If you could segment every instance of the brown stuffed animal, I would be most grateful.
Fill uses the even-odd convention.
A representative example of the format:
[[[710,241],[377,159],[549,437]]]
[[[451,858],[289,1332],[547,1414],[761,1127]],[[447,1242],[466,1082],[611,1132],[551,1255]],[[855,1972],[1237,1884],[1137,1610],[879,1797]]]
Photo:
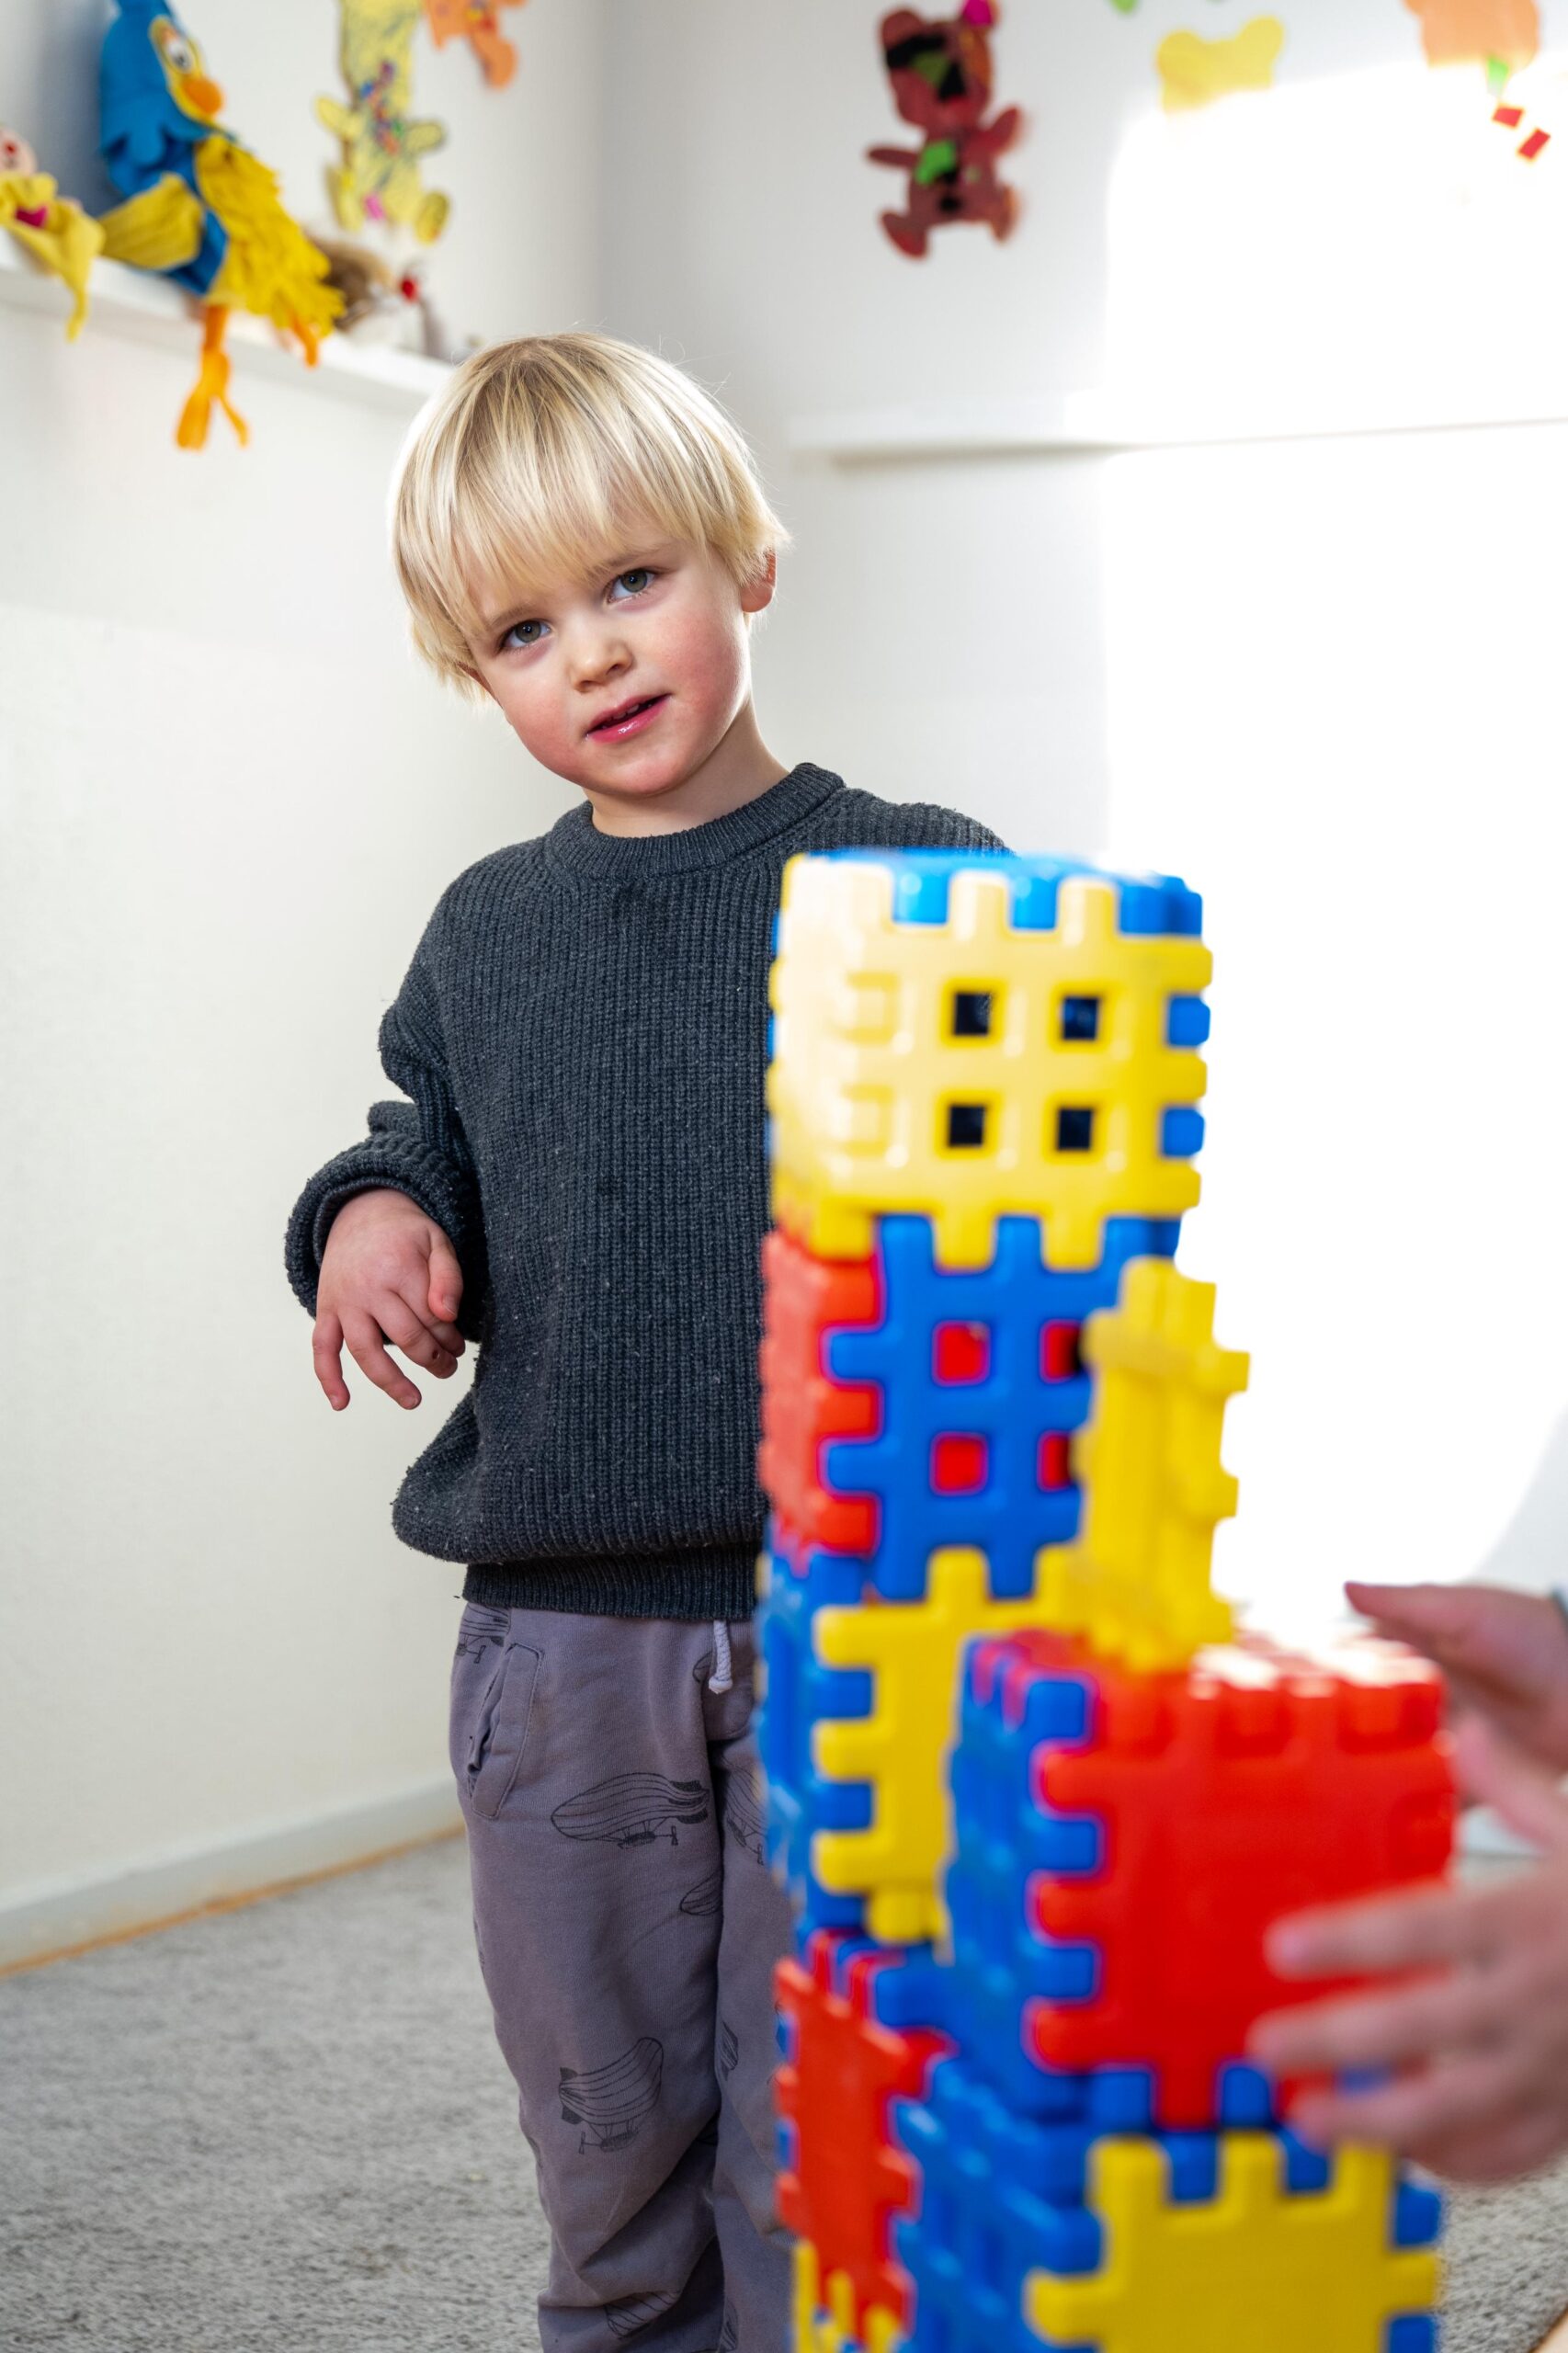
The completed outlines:
[[[1011,233],[1019,209],[1017,191],[999,178],[995,162],[1017,139],[1023,119],[1017,108],[1008,108],[987,126],[983,120],[992,101],[994,75],[989,35],[998,19],[995,0],[966,0],[958,17],[925,18],[910,7],[896,8],[883,18],[879,31],[898,113],[925,134],[921,148],[873,147],[867,159],[910,172],[904,211],[881,213],[882,227],[898,250],[915,258],[926,256],[932,229],[955,222],[987,222],[999,240]]]

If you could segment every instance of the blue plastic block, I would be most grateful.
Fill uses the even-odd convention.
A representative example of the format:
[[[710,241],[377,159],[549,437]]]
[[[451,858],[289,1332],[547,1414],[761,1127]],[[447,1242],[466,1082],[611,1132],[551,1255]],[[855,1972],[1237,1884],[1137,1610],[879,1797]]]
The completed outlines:
[[[1162,1113],[1161,1149],[1166,1158],[1192,1158],[1201,1149],[1205,1132],[1205,1122],[1201,1113],[1188,1107],[1169,1107]]]
[[[939,1546],[974,1545],[986,1553],[993,1596],[1015,1599],[1031,1591],[1039,1550],[1072,1541],[1078,1530],[1082,1497],[1077,1485],[1040,1486],[1040,1442],[1079,1430],[1090,1412],[1092,1376],[1083,1369],[1046,1378],[1042,1335],[1051,1325],[1080,1325],[1090,1313],[1116,1305],[1123,1269],[1133,1257],[1174,1256],[1180,1222],[1120,1218],[1107,1221],[1102,1263],[1096,1268],[1069,1272],[1042,1266],[1040,1222],[1019,1214],[998,1218],[994,1259],[983,1269],[949,1270],[936,1266],[930,1220],[900,1213],[879,1221],[884,1315],[879,1327],[831,1330],[824,1342],[824,1369],[834,1380],[875,1385],[881,1404],[878,1437],[830,1441],[822,1449],[822,1476],[841,1495],[876,1497],[880,1505],[878,1545],[866,1563],[866,1580],[887,1600],[924,1597],[929,1552]],[[932,1482],[933,1443],[945,1433],[983,1438],[987,1449],[985,1483],[971,1494],[937,1494]],[[946,1324],[985,1326],[988,1361],[979,1381],[938,1381],[935,1376],[935,1333]]]
[[[826,1779],[814,1769],[811,1732],[817,1722],[867,1717],[872,1705],[872,1678],[867,1671],[826,1667],[815,1658],[812,1622],[821,1608],[858,1604],[865,1586],[861,1564],[818,1552],[810,1555],[801,1574],[774,1552],[767,1596],[758,1613],[758,1637],[767,1686],[758,1728],[759,1755],[767,1782],[767,1840],[769,1860],[795,1900],[797,1936],[802,1938],[817,1927],[860,1928],[864,1918],[864,1898],[831,1893],[817,1883],[811,1869],[812,1839],[818,1829],[865,1829],[873,1818],[870,1786]]]
[[[1445,2201],[1439,2192],[1408,2179],[1397,2182],[1391,2234],[1392,2244],[1401,2249],[1420,2249],[1437,2245],[1442,2234],[1445,2215]]]
[[[1176,877],[1121,876],[1083,861],[1042,857],[1018,857],[1001,851],[876,851],[847,849],[828,853],[835,858],[889,867],[894,877],[893,909],[895,922],[939,925],[947,921],[949,886],[954,872],[979,864],[1002,872],[1011,890],[1011,918],[1016,929],[1054,930],[1059,890],[1063,880],[1083,875],[1110,883],[1119,893],[1119,928],[1125,937],[1200,937],[1201,900]]]
[[[1397,2317],[1388,2324],[1385,2337],[1385,2353],[1438,2353],[1438,2322],[1435,2315],[1428,2313]]]
[[[1173,1048],[1193,1050],[1201,1048],[1210,1038],[1211,1023],[1210,1007],[1202,997],[1189,995],[1173,995],[1169,1001],[1167,1014],[1167,1043]]]

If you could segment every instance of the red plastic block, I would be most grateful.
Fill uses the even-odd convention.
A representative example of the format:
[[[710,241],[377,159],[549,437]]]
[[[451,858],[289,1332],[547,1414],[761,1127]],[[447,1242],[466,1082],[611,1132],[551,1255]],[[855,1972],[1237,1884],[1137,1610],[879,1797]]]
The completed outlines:
[[[820,1260],[777,1229],[763,1242],[764,1332],[760,1354],[762,1433],[757,1472],[777,1516],[779,1542],[786,1552],[812,1546],[859,1555],[875,1550],[881,1512],[875,1497],[843,1498],[825,1489],[820,1475],[823,1445],[835,1438],[875,1437],[880,1433],[881,1404],[875,1386],[834,1381],[824,1370],[823,1335],[828,1328],[879,1326],[886,1314],[879,1263]]]
[[[1074,1377],[1083,1370],[1080,1345],[1082,1327],[1078,1323],[1058,1323],[1046,1324],[1041,1330],[1041,1374],[1046,1381],[1066,1380]]]
[[[939,1323],[934,1330],[933,1377],[940,1384],[960,1384],[982,1381],[987,1377],[990,1366],[991,1346],[989,1327],[983,1323]]]
[[[1096,1991],[1086,2003],[1032,2001],[1025,2014],[1025,2042],[1052,2068],[1149,2065],[1161,2086],[1160,2121],[1174,2127],[1210,2124],[1218,2067],[1243,2053],[1249,2026],[1268,2009],[1320,1999],[1355,1981],[1283,1981],[1269,1969],[1262,1948],[1265,1929],[1284,1914],[1442,1877],[1450,1860],[1456,1804],[1436,1671],[1387,1644],[1348,1645],[1332,1665],[1256,1645],[1210,1654],[1184,1671],[1139,1676],[1115,1668],[1056,1637],[1024,1635],[993,1649],[1006,1717],[1020,1722],[1032,1676],[1079,1666],[1094,1690],[1085,1745],[1038,1744],[1029,1761],[1033,1801],[1052,1814],[1091,1818],[1101,1826],[1096,1868],[1085,1876],[1036,1872],[1027,1892],[1026,1919],[1048,1938],[1096,1949]]]
[[[1042,1491],[1062,1489],[1071,1483],[1071,1438],[1065,1433],[1046,1433],[1040,1440],[1038,1461],[1038,1480]]]
[[[979,1492],[986,1483],[989,1449],[983,1437],[946,1433],[936,1438],[931,1448],[930,1480],[934,1494],[960,1494]]]
[[[792,2128],[793,2153],[778,2177],[778,2213],[785,2227],[814,2246],[824,2279],[842,2271],[853,2286],[857,2334],[871,2308],[892,2312],[903,2329],[911,2324],[909,2277],[892,2254],[892,2222],[913,2211],[917,2183],[915,2166],[889,2139],[889,2109],[893,2097],[925,2099],[931,2068],[954,2047],[944,2036],[922,2029],[895,2032],[867,2013],[870,1982],[879,1970],[903,1965],[896,1951],[871,1949],[836,1931],[816,1931],[805,1942],[801,1960],[785,1958],[775,1969],[775,1997],[788,2030],[789,2053],[774,2077],[778,2117]]]

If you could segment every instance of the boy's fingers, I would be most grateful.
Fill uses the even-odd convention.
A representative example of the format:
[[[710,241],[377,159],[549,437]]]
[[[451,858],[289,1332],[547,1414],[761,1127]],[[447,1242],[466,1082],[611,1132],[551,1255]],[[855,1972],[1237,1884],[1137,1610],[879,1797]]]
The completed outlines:
[[[1568,1853],[1568,1805],[1553,1778],[1497,1736],[1480,1718],[1471,1717],[1459,1726],[1454,1737],[1455,1763],[1462,1785],[1470,1795],[1493,1808],[1509,1827],[1531,1843],[1549,1852]]]
[[[455,1353],[442,1346],[425,1318],[422,1289],[415,1283],[413,1299],[395,1290],[372,1302],[372,1310],[388,1342],[400,1349],[411,1361],[429,1370],[441,1379],[449,1378],[456,1369]]]
[[[427,1295],[430,1313],[449,1325],[458,1312],[463,1290],[462,1267],[444,1234],[433,1241],[429,1255]]]
[[[341,1410],[350,1403],[350,1395],[342,1375],[341,1356],[344,1341],[342,1325],[335,1314],[329,1311],[318,1314],[313,1328],[312,1347],[313,1367],[320,1385],[335,1410]]]
[[[1482,1943],[1477,1915],[1483,1907],[1477,1893],[1436,1884],[1403,1893],[1298,1915],[1272,1925],[1264,1940],[1269,1962],[1281,1975],[1296,1980],[1318,1976],[1370,1974],[1463,1957]]]
[[[1496,2028],[1497,1995],[1473,1975],[1449,1974],[1395,1991],[1352,1996],[1272,2014],[1254,2026],[1248,2050],[1264,2066],[1278,2075],[1335,2074],[1356,2068],[1392,2066],[1487,2040]]]
[[[348,1351],[369,1378],[404,1408],[416,1408],[420,1402],[419,1389],[400,1371],[386,1352],[380,1325],[362,1311],[347,1313],[343,1321]]]

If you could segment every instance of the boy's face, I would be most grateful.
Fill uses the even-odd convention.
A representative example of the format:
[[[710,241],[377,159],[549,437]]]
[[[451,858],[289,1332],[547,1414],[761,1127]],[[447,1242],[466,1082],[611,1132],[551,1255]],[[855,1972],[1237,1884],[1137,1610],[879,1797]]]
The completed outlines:
[[[775,560],[755,584],[740,588],[710,549],[687,541],[632,539],[614,550],[588,578],[545,577],[520,593],[504,581],[482,584],[479,603],[489,625],[472,650],[474,672],[534,758],[597,800],[644,802],[679,786],[707,761],[746,703],[751,690],[747,617],[772,600]]]

